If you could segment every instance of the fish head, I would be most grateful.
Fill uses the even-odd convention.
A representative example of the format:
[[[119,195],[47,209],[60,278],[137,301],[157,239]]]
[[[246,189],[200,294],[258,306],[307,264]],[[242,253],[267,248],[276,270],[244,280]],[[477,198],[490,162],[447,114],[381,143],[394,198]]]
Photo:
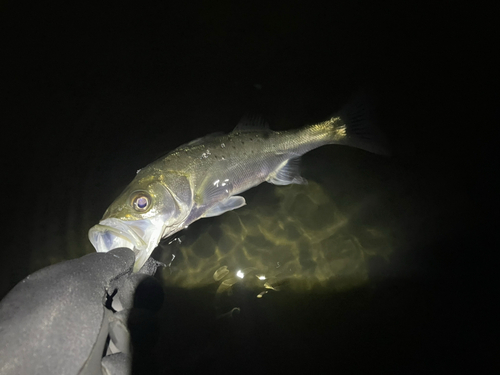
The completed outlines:
[[[174,233],[182,228],[182,224],[185,211],[182,202],[178,202],[177,197],[162,183],[161,179],[152,176],[148,178],[136,178],[121,195],[109,206],[100,222],[89,230],[89,239],[95,248],[97,252],[107,252],[115,248],[122,247],[130,248],[135,252],[136,260],[133,271],[137,271],[142,267],[165,234]]]

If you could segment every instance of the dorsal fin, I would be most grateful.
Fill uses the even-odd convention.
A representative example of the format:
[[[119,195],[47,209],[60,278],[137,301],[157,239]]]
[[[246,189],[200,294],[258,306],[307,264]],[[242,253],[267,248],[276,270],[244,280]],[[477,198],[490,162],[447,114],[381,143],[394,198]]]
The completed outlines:
[[[245,114],[240,120],[233,131],[245,132],[244,131],[267,130],[269,129],[269,125],[261,116],[250,114]]]
[[[177,150],[185,148],[189,146],[196,146],[202,144],[206,141],[216,137],[221,136],[225,134],[224,132],[215,132],[199,138],[197,138],[189,142],[183,144],[179,146],[174,149],[167,152],[159,153],[157,157],[153,160],[157,160],[162,158]]]
[[[178,147],[179,148],[187,146],[193,146],[201,144],[205,142],[210,139],[220,136],[224,134],[224,132],[215,132],[210,134],[209,134],[199,138],[193,140],[189,142]]]

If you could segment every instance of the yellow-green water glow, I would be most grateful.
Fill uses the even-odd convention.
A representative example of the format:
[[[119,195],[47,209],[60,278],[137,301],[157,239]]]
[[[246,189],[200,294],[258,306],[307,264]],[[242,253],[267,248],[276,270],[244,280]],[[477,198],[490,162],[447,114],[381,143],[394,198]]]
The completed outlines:
[[[204,220],[199,234],[187,233],[182,242],[174,241],[155,256],[170,266],[163,269],[162,277],[166,286],[192,288],[218,284],[217,293],[230,292],[234,284],[241,283],[255,290],[255,295],[260,298],[268,291],[277,291],[285,289],[304,292],[314,289],[343,290],[364,284],[368,280],[367,259],[372,256],[388,257],[392,249],[389,241],[377,228],[363,228],[363,233],[353,232],[349,225],[349,217],[338,208],[330,194],[316,182],[310,180],[308,185],[292,185],[284,187],[273,187],[271,196],[255,199],[252,203],[238,210],[229,212],[217,218]],[[364,238],[362,247],[359,238],[360,234]]]

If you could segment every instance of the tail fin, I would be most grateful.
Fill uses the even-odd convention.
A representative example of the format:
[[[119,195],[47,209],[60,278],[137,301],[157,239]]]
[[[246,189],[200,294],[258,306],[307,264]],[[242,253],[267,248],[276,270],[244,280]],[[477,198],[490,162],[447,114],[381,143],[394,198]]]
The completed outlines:
[[[338,143],[362,149],[374,153],[389,156],[390,154],[387,146],[387,142],[385,138],[374,122],[370,102],[365,94],[358,94],[354,99],[345,106],[342,110],[335,114],[332,118],[340,118],[342,125],[345,130],[345,137]]]

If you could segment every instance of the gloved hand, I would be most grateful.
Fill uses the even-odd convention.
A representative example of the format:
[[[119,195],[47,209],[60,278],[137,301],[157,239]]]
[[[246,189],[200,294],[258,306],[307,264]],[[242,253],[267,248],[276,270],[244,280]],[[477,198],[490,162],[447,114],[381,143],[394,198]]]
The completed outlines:
[[[134,340],[134,326],[139,329],[145,324],[151,324],[153,315],[163,304],[163,291],[157,280],[151,277],[160,264],[151,258],[138,273],[132,273],[135,256],[130,249],[121,248],[105,253],[95,253],[47,267],[30,275],[15,286],[0,303],[0,374],[83,374],[127,374],[131,372],[130,348],[130,331]],[[126,328],[131,325],[131,331]],[[122,353],[111,354],[118,351]]]

